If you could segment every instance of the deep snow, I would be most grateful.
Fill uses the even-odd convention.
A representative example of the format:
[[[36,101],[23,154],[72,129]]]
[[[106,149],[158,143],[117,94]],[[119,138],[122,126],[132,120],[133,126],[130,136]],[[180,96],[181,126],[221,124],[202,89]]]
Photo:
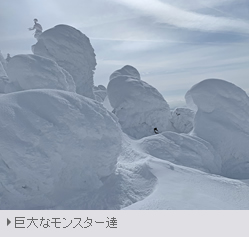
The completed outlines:
[[[60,25],[44,32],[33,49],[35,55],[16,55],[7,63],[0,53],[0,75],[0,209],[220,209],[249,209],[249,149],[249,98],[241,88],[223,80],[213,79],[205,80],[193,86],[186,94],[186,101],[189,108],[180,108],[170,111],[168,104],[157,89],[142,80],[136,68],[127,65],[111,74],[107,90],[104,85],[93,86],[93,74],[96,64],[94,51],[88,38],[79,31],[70,26]],[[161,134],[153,134],[156,126]]]

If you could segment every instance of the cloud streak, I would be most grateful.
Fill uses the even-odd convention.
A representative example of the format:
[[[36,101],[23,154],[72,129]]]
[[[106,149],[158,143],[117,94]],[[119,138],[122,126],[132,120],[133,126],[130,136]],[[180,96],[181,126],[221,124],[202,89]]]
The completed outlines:
[[[155,18],[157,22],[164,23],[177,27],[186,29],[203,31],[208,32],[231,32],[244,33],[249,34],[249,22],[237,19],[207,15],[181,9],[166,3],[163,3],[158,0],[119,0],[118,3],[122,4],[138,11],[145,15],[150,16]],[[118,2],[114,0],[110,1]]]

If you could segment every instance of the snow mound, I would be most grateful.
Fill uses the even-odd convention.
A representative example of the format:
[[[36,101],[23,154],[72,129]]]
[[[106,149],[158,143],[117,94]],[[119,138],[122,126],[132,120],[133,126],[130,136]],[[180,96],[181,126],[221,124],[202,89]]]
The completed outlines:
[[[97,101],[102,102],[104,101],[107,95],[107,90],[103,85],[99,85],[97,88],[95,85],[94,90],[94,94],[96,98]]]
[[[157,178],[157,184],[154,190],[154,192],[141,201],[135,203],[125,208],[125,209],[136,210],[249,210],[249,205],[248,199],[249,193],[249,185],[243,182],[243,181],[225,178],[220,176],[212,175],[190,168],[176,165],[172,165],[169,161],[158,160],[152,160],[148,163],[150,170]]]
[[[193,124],[195,113],[194,111],[187,108],[176,108],[175,110],[171,112],[171,115],[170,122],[175,132],[182,133],[189,133],[193,128]]]
[[[67,209],[73,210],[78,209],[78,210],[82,209],[95,210],[120,209],[132,204],[143,199],[152,193],[155,187],[157,180],[155,176],[151,173],[150,168],[147,164],[148,155],[144,153],[139,152],[136,148],[136,144],[134,144],[134,140],[129,138],[126,134],[122,133],[122,150],[118,159],[117,168],[114,174],[110,175],[105,181],[103,185],[99,189],[95,190],[87,195],[79,195],[73,199],[72,199],[65,205]]]
[[[139,80],[141,79],[140,76],[140,75],[137,69],[132,66],[128,65],[127,65],[122,68],[118,70],[117,70],[111,74],[109,79],[110,81],[115,78],[121,76],[127,76],[127,77]]]
[[[120,127],[114,115],[105,110],[102,105],[97,102],[74,93],[56,90],[28,90],[21,92],[5,94],[0,97],[0,142],[1,146],[0,163],[0,189],[1,209],[40,209],[55,208],[72,198],[79,193],[85,194],[102,186],[103,179],[114,173],[118,157],[121,151],[121,143],[122,135]]]
[[[84,96],[94,99],[93,88],[93,71],[95,70],[96,62],[94,50],[88,38],[84,34],[72,27],[67,25],[57,25],[55,27],[45,31],[40,35],[37,43],[33,46],[33,50],[34,54],[46,57],[51,59],[57,62],[59,66],[60,66],[70,73],[74,80],[76,87],[76,92]]]
[[[139,141],[140,146],[142,150],[146,153],[158,158],[172,162],[172,163],[198,169],[206,172],[216,174],[220,174],[221,170],[221,165],[220,158],[215,152],[212,146],[207,142],[197,137],[190,136],[185,134],[179,134],[172,132],[164,132],[164,133],[144,138]]]
[[[75,85],[73,80],[69,73],[62,68],[58,66],[58,64],[51,60],[46,58],[35,55],[15,55],[10,61],[7,65],[7,72],[9,76],[10,82],[6,87],[5,93],[25,90],[36,89],[56,89],[75,92]]]
[[[122,128],[125,133],[135,138],[140,138],[154,134],[154,128],[157,127],[160,132],[167,130],[168,121],[170,114],[170,110],[168,105],[161,94],[153,87],[141,80],[134,79],[126,76],[117,76],[110,81],[107,88],[108,97],[111,105],[114,109],[113,112],[118,118]]]
[[[207,79],[193,86],[187,93],[185,97],[187,103],[190,108],[197,110],[194,122],[194,126],[193,133],[212,144],[213,148],[220,154],[222,161],[222,175],[232,178],[245,179],[249,178],[249,98],[243,90],[235,85],[226,81],[217,79]]]

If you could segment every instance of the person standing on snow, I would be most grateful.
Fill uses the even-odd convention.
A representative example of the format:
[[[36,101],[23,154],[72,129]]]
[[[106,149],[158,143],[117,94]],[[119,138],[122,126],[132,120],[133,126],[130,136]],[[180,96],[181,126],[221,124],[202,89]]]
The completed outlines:
[[[9,62],[11,58],[9,52],[7,55],[6,61]]]
[[[34,36],[38,41],[38,39],[42,32],[42,27],[38,22],[37,24],[38,20],[36,19],[34,19],[34,23],[35,23],[32,29],[31,26],[29,29],[30,31],[35,29],[36,30],[34,34]]]

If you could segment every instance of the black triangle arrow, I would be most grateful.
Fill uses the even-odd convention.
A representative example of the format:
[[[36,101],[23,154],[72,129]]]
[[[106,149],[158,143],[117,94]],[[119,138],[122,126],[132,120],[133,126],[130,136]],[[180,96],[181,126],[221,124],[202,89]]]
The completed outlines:
[[[11,222],[7,217],[7,227]]]

